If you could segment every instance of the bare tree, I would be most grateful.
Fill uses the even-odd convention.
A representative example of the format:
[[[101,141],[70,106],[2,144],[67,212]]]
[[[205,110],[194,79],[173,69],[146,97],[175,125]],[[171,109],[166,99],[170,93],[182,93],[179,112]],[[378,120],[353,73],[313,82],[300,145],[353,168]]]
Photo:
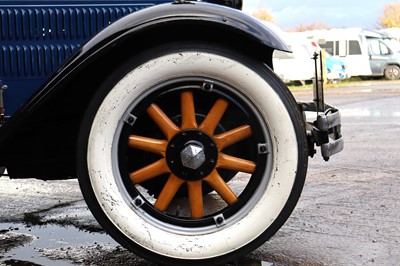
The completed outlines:
[[[396,27],[400,27],[400,0],[399,2],[395,2],[391,3],[385,5],[384,11],[384,15],[380,17],[379,18],[379,23],[381,27],[387,28]]]
[[[287,31],[292,32],[302,32],[312,30],[319,30],[332,28],[328,26],[319,21],[318,21],[306,25],[302,24],[299,25],[294,28],[288,29],[287,30]]]

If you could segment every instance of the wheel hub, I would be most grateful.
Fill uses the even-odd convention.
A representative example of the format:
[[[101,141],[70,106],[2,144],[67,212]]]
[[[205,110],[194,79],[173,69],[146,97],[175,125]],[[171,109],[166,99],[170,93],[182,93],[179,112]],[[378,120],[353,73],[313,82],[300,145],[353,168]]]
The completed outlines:
[[[188,143],[181,153],[181,159],[182,165],[188,168],[190,168],[194,170],[198,169],[205,161],[205,155],[204,150],[201,144],[202,143],[195,142],[193,143]]]
[[[175,135],[171,140],[168,145],[166,153],[166,160],[171,171],[177,176],[185,180],[190,181],[199,180],[209,175],[216,165],[218,157],[218,151],[215,143],[212,138],[205,133],[199,130],[192,129],[182,131]]]

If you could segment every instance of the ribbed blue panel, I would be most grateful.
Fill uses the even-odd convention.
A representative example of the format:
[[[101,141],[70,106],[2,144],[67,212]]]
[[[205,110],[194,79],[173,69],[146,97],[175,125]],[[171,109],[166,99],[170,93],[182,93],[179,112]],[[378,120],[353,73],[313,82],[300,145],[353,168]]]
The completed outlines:
[[[152,5],[169,2],[169,0],[70,0],[16,0],[12,1],[0,0],[0,83],[9,87],[4,94],[4,98],[7,116],[14,113],[25,100],[35,92],[46,79],[50,75],[73,53],[89,39],[111,23],[128,14]]]
[[[39,7],[26,7],[0,8],[0,18],[1,32],[0,37],[1,45],[0,61],[1,63],[0,76],[4,77],[27,76],[47,76],[53,72],[61,63],[85,41],[113,22],[122,17],[137,10],[139,8],[126,6],[122,7]]]
[[[19,7],[11,8],[4,8],[0,9],[1,33],[0,40],[14,41],[25,40],[68,40],[72,39],[79,40],[84,40],[97,33],[102,29],[119,18],[135,11],[139,8],[137,7],[131,7],[77,7],[63,8],[59,7],[47,8],[23,8]]]
[[[65,59],[69,57],[74,51],[78,49],[80,45],[67,44],[61,45],[57,44],[53,45],[48,45],[45,44],[41,45],[29,45],[1,46],[0,57],[0,76],[5,77],[32,76],[49,76],[59,65],[63,63]]]

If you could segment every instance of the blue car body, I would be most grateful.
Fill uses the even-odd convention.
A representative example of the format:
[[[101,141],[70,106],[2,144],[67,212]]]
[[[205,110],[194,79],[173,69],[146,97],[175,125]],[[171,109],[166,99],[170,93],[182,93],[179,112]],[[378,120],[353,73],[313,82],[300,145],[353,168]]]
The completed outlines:
[[[0,55],[0,81],[7,86],[4,96],[6,116],[14,114],[65,61],[93,36],[120,18],[141,9],[155,5],[170,2],[166,0],[158,0],[150,1],[145,0],[141,1],[16,1],[0,1],[0,22],[1,27],[0,42],[1,46]]]
[[[192,1],[146,0],[118,1],[95,0],[56,1],[0,1],[0,81],[1,85],[0,116],[0,165],[5,166],[14,177],[34,177],[44,179],[68,178],[76,176],[75,161],[76,143],[82,116],[95,92],[104,79],[125,60],[152,46],[168,42],[199,38],[221,42],[234,46],[253,56],[261,54],[266,64],[272,68],[272,52],[276,49],[289,51],[288,47],[274,32],[257,21],[237,10],[241,8],[241,0],[211,0],[207,3]],[[63,143],[58,142],[58,138],[64,139]],[[35,171],[28,170],[35,167]],[[247,50],[249,46],[254,48]]]

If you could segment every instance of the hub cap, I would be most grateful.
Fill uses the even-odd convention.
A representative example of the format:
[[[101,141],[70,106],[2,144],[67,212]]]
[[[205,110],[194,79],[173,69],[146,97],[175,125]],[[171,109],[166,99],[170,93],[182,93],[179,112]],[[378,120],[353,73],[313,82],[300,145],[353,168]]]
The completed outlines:
[[[166,159],[169,167],[173,174],[184,180],[189,181],[199,180],[209,175],[215,167],[218,157],[218,152],[217,147],[213,139],[203,132],[199,130],[192,129],[182,131],[175,135],[171,140],[168,145],[166,153]]]
[[[198,169],[204,162],[205,160],[205,154],[203,149],[202,146],[195,144],[189,144],[182,150],[181,155],[181,159],[182,165],[188,168],[190,168],[194,170]]]

